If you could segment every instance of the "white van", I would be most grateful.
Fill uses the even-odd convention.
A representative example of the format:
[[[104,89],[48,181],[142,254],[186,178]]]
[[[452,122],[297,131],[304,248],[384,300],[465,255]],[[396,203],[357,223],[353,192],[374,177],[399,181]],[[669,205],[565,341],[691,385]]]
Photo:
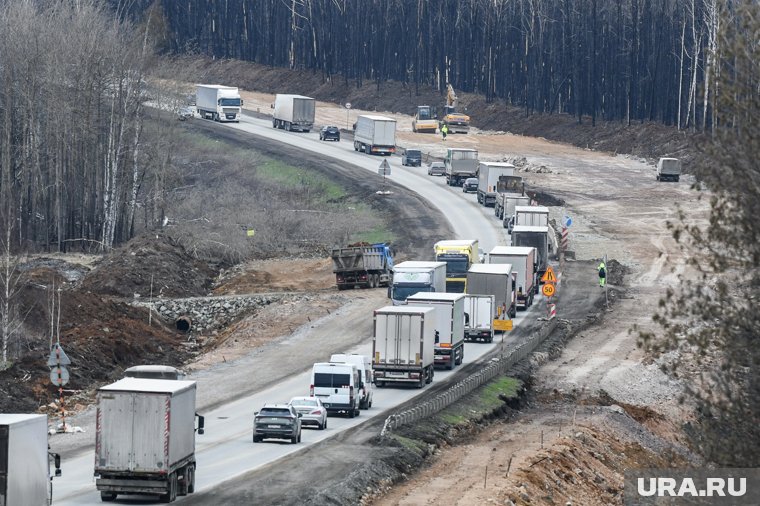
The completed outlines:
[[[679,159],[675,158],[660,158],[658,162],[656,179],[659,181],[672,180],[678,182],[680,178],[681,170],[681,163]]]
[[[350,419],[360,414],[360,404],[361,395],[359,390],[360,380],[359,371],[355,365],[344,363],[314,363],[311,377],[310,396],[319,397],[329,414],[342,412],[347,413]]]
[[[368,409],[372,407],[373,391],[373,379],[371,358],[369,356],[356,354],[333,354],[330,359],[330,363],[346,363],[355,365],[360,373],[360,383],[359,387],[361,394],[360,405],[360,409]]]

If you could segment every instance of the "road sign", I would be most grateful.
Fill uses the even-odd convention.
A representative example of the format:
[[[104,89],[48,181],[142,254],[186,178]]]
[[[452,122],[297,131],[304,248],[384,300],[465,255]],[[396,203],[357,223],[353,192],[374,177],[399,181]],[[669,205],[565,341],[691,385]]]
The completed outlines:
[[[65,386],[69,381],[70,376],[68,370],[63,366],[57,366],[53,367],[50,373],[50,379],[53,385],[59,387]]]
[[[513,329],[513,320],[503,320],[497,319],[493,321],[493,326],[494,330],[503,331],[509,331]]]
[[[47,364],[50,367],[54,367],[60,365],[64,366],[72,364],[71,362],[60,345],[61,344],[54,344],[49,357]]]
[[[391,175],[391,173],[390,169],[385,170],[385,169],[380,168],[379,170],[378,168],[378,175],[383,176],[387,176]]]
[[[347,109],[351,109],[351,104],[352,103],[348,102],[345,104],[345,108]]]
[[[547,283],[543,285],[542,290],[544,296],[548,297],[552,297],[555,293],[556,290],[554,284],[548,283]]]
[[[383,159],[383,160],[379,166],[380,169],[383,169],[388,171],[390,170],[390,166],[387,160],[388,159]]]
[[[557,279],[552,267],[548,265],[547,269],[541,279],[542,282],[547,283],[556,283]]]
[[[569,228],[572,224],[572,220],[570,216],[565,215],[563,221],[564,227]]]

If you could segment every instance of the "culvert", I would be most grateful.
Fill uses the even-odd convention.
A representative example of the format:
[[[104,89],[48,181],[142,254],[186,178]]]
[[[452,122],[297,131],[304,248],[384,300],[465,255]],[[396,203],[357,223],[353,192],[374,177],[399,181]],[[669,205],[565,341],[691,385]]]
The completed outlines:
[[[188,316],[179,316],[175,321],[175,326],[178,331],[185,332],[189,332],[192,326],[192,319]]]

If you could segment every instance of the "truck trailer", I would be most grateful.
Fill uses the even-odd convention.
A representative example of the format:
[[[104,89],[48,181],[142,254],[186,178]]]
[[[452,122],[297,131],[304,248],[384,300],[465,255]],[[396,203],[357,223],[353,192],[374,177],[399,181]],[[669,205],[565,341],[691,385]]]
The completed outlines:
[[[0,414],[0,506],[26,505],[31,506],[48,506],[52,500],[52,488],[49,461],[47,416],[38,414]],[[60,457],[52,453],[55,459],[55,475],[60,477]]]
[[[196,88],[196,108],[201,118],[208,119],[212,119],[218,122],[239,122],[242,110],[243,101],[240,96],[238,88],[219,85],[211,85],[199,84]]]
[[[478,243],[477,239],[473,240],[468,239],[464,240],[446,240],[438,241],[434,246],[434,251],[436,256],[436,260],[447,264],[446,273],[446,292],[453,293],[466,293],[466,288],[467,272],[471,265],[476,264],[480,262]]]
[[[97,393],[96,433],[95,440],[95,483],[103,501],[111,501],[121,494],[159,495],[162,502],[172,502],[179,496],[194,493],[196,468],[195,449],[195,418],[198,416],[198,433],[203,434],[204,419],[195,414],[196,385],[195,381],[133,378],[126,378],[100,388]]]
[[[514,225],[535,226],[549,226],[549,208],[542,206],[531,206],[515,206],[515,216]]]
[[[470,267],[467,277],[468,294],[487,295],[493,295],[496,306],[496,318],[505,320],[516,316],[514,281],[511,264],[478,264]]]
[[[482,340],[488,343],[492,343],[494,330],[493,327],[493,321],[495,313],[495,297],[492,295],[484,295],[466,294],[464,302],[465,308],[465,314],[464,335],[465,341],[473,341]]]
[[[400,306],[387,306],[374,311],[373,354],[373,368],[376,386],[383,387],[387,384],[412,384],[420,388],[433,380],[434,372],[435,338],[435,309],[431,308]]]
[[[530,202],[530,197],[521,194],[511,193],[499,193],[497,195],[494,213],[502,222],[504,228],[508,228],[509,220],[514,217],[516,206],[529,206]]]
[[[531,247],[536,249],[536,276],[539,281],[545,272],[548,265],[548,259],[550,248],[549,231],[549,227],[545,226],[535,226],[515,225],[512,231],[511,238],[511,246]],[[535,290],[538,294],[539,287],[537,282]]]
[[[396,147],[395,137],[396,127],[396,120],[388,117],[377,115],[358,115],[354,133],[354,149],[369,154],[391,155],[395,153]]]
[[[336,283],[339,290],[351,289],[357,286],[365,288],[373,288],[381,286],[389,286],[393,267],[393,258],[391,249],[387,244],[378,243],[376,244],[355,244],[342,248],[336,248],[332,250],[331,255],[333,266],[333,271],[336,276]]]
[[[296,131],[309,132],[313,127],[315,116],[315,99],[301,95],[291,94],[276,94],[273,106],[273,128],[284,129],[290,131]]]
[[[513,271],[516,276],[515,280],[516,304],[517,309],[526,309],[532,305],[534,297],[535,289],[538,285],[538,280],[536,277],[536,249],[532,247],[497,246],[493,248],[489,254],[489,263],[494,264],[511,264]]]
[[[506,176],[514,176],[515,166],[509,163],[487,162],[480,162],[478,172],[478,192],[477,199],[479,203],[486,207],[495,205],[498,192],[498,183],[500,178]]]
[[[478,159],[478,151],[473,149],[453,148],[448,148],[444,162],[446,169],[446,181],[449,186],[461,186],[465,179],[477,177],[479,164]]]
[[[435,334],[436,338],[434,364],[445,367],[450,370],[456,366],[462,364],[464,355],[464,323],[465,295],[448,293],[418,293],[407,298],[408,307],[431,307],[436,310],[435,319]]]
[[[398,263],[393,268],[392,282],[389,293],[393,305],[404,305],[408,297],[418,292],[446,292],[446,262],[408,261]]]

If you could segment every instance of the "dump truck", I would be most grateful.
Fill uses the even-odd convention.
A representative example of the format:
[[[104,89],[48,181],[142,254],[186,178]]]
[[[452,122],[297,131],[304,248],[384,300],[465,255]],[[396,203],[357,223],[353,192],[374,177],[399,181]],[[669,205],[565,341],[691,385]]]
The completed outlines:
[[[470,119],[468,115],[461,113],[457,111],[458,103],[458,98],[451,84],[447,84],[447,89],[446,104],[444,107],[444,114],[441,119],[439,127],[443,127],[445,124],[448,128],[448,132],[452,134],[459,133],[465,134],[469,133]]]
[[[516,312],[514,286],[514,280],[511,264],[477,264],[470,267],[467,277],[468,294],[485,295],[493,295],[496,306],[496,319],[505,319],[515,318]]]
[[[394,266],[391,286],[389,290],[389,297],[394,305],[405,305],[408,297],[418,292],[432,292],[441,293],[446,291],[446,262],[405,261]]]
[[[446,240],[438,241],[434,246],[434,250],[437,261],[446,263],[446,292],[453,293],[466,293],[466,288],[467,272],[471,265],[476,264],[480,262],[478,243],[477,239],[467,239],[465,240]]]
[[[296,131],[309,132],[313,127],[315,119],[315,110],[316,102],[314,98],[293,94],[277,94],[272,105],[273,111],[273,128],[284,129],[288,131]]]
[[[538,282],[536,275],[536,248],[532,247],[498,246],[493,248],[489,254],[489,263],[494,264],[511,264],[513,272],[517,276],[515,277],[516,309],[527,309],[532,305]]]
[[[515,166],[509,163],[491,162],[480,162],[478,172],[478,190],[477,199],[479,203],[486,207],[495,205],[498,192],[498,183],[500,178],[506,176],[514,176]]]
[[[395,119],[390,118],[378,115],[359,115],[356,122],[354,132],[354,149],[368,154],[390,155],[395,153],[396,147],[395,139],[396,125]]]
[[[97,390],[97,401],[95,445],[95,484],[103,501],[113,501],[120,494],[159,495],[162,502],[172,502],[179,496],[195,492],[196,459],[195,454],[195,433],[204,434],[204,418],[196,414],[196,385],[195,381],[134,378],[125,378]]]
[[[55,476],[61,476],[60,457],[56,454],[50,454],[48,447],[48,424],[46,415],[34,414],[0,414],[0,506],[26,505],[31,506],[48,506],[52,500],[52,488],[50,472],[50,457],[55,460]]]
[[[545,272],[548,265],[548,259],[550,248],[549,227],[543,226],[533,226],[515,225],[512,230],[511,239],[511,246],[531,247],[536,249],[536,257],[535,261],[536,267],[536,275],[539,281]],[[536,284],[536,293],[538,293],[538,284]]]
[[[333,249],[331,255],[333,266],[333,271],[336,276],[336,283],[339,290],[351,289],[357,286],[364,288],[373,288],[381,286],[389,286],[392,274],[393,264],[393,257],[391,248],[387,244],[381,243],[372,244],[364,243],[355,243],[346,247]]]
[[[438,122],[432,107],[430,106],[425,105],[421,106],[418,106],[414,117],[412,121],[412,128],[413,132],[422,133],[436,133],[438,126]]]
[[[462,364],[464,355],[464,323],[465,295],[450,293],[418,293],[407,298],[407,307],[431,307],[435,309],[435,348],[434,365],[442,366],[450,370],[456,366]]]
[[[515,206],[515,216],[514,225],[535,226],[549,226],[549,208],[542,206]]]
[[[383,387],[389,384],[412,384],[420,388],[433,381],[434,371],[436,309],[427,307],[387,306],[374,311],[374,322],[372,362],[376,387]]]
[[[482,340],[488,343],[492,342],[494,333],[493,322],[495,311],[495,297],[492,295],[487,295],[465,294],[464,307],[465,305],[465,314],[464,335],[465,341],[473,341]]]
[[[448,148],[444,162],[446,169],[446,181],[449,186],[461,186],[465,179],[477,177],[479,164],[478,159],[478,151],[473,149],[455,148]]]
[[[199,84],[196,88],[196,108],[201,118],[208,119],[212,119],[218,122],[239,122],[242,110],[243,101],[240,96],[238,88],[220,85],[215,85]]]

